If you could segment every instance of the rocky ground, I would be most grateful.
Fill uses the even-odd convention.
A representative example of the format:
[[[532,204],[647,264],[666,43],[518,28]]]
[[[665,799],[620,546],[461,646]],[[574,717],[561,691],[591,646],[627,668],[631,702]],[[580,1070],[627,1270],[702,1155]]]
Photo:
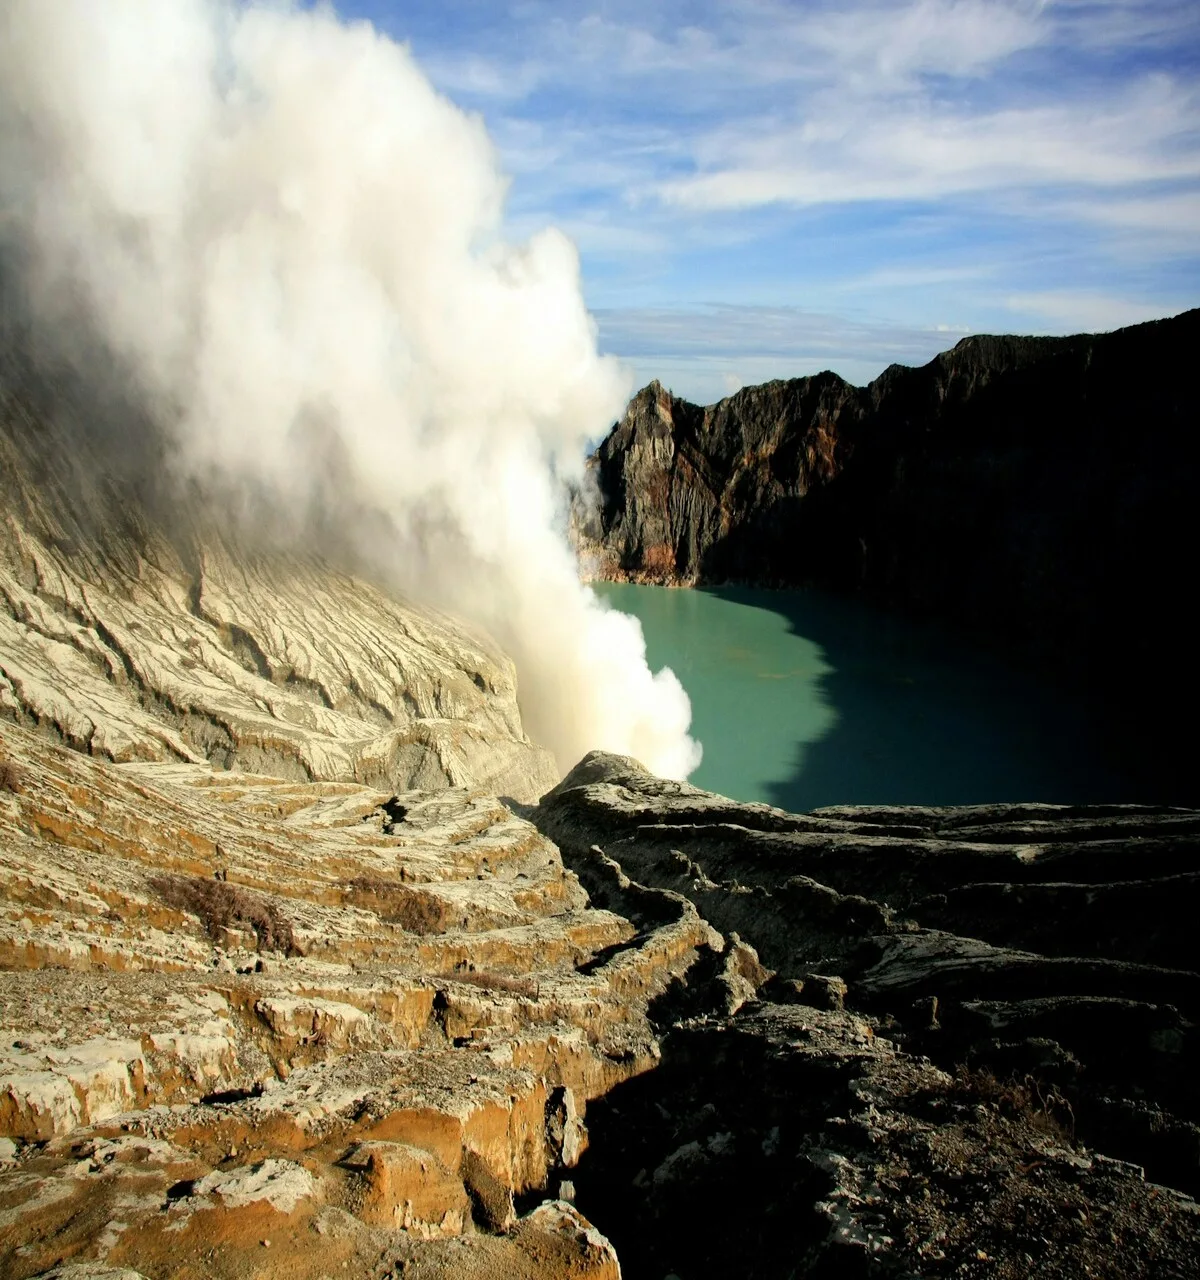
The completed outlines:
[[[628,1276],[1145,1276],[1200,1276],[1200,1094],[1196,1093],[1200,983],[1187,925],[1197,908],[1200,813],[1121,806],[1074,809],[1043,805],[940,809],[831,809],[803,816],[742,804],[650,777],[631,760],[590,756],[543,801],[534,817],[599,902],[617,908],[610,886],[619,864],[626,889],[690,903],[731,941],[722,954],[707,951],[650,1009],[663,1048],[661,1065],[591,1107],[592,1146],[578,1173],[578,1203],[613,1239]]]
[[[585,1150],[587,1102],[657,1063],[658,1046],[646,1017],[647,1002],[689,965],[711,930],[682,902],[644,933],[620,915],[594,906],[547,838],[493,799],[462,791],[389,795],[352,784],[291,782],[185,765],[103,763],[12,724],[0,728],[3,776],[0,800],[0,1092],[0,1275],[30,1277],[76,1259],[124,1267],[146,1276],[355,1275],[616,1276],[612,1247],[554,1193]]]
[[[533,809],[463,790],[388,794],[350,783],[300,783],[182,764],[104,763],[14,724],[0,727],[0,962],[6,970],[0,1001],[0,1275],[147,1276],[618,1276],[958,1276],[1194,1276],[1200,1274],[1197,976],[1180,929],[1195,910],[1200,813],[1140,808],[843,809],[795,816],[657,780],[626,758],[592,755]]]

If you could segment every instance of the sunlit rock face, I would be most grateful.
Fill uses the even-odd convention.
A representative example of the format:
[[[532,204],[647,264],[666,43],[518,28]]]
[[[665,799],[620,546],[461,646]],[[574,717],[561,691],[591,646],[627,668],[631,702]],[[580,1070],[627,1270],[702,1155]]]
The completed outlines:
[[[0,721],[0,1191],[0,1271],[35,1276],[65,1259],[155,1276],[177,1275],[180,1257],[207,1256],[211,1274],[323,1276],[346,1265],[359,1275],[384,1256],[421,1274],[617,1277],[612,1246],[568,1204],[539,1208],[587,1150],[587,1103],[659,1060],[646,1007],[715,935],[688,904],[675,901],[649,931],[591,902],[550,841],[499,801],[468,789],[391,792],[348,782],[297,781],[163,760],[111,763],[61,745],[39,730]]]
[[[552,759],[522,731],[513,664],[486,638],[443,615],[400,602],[315,555],[282,550],[264,530],[264,513],[229,500],[230,513],[192,486],[169,488],[162,440],[153,430],[131,431],[125,446],[137,456],[114,457],[115,444],[87,422],[91,407],[59,393],[50,409],[14,360],[0,384],[0,709],[18,722],[35,726],[100,759],[196,762],[300,780],[354,781],[392,789],[480,786],[521,799],[537,798],[557,777]]]
[[[617,1277],[612,1246],[567,1203],[539,1207],[587,1147],[587,1101],[657,1061],[645,1006],[709,934],[693,911],[644,939],[623,916],[593,906],[550,842],[506,806],[541,795],[557,778],[551,758],[523,733],[512,663],[487,638],[442,615],[402,603],[313,553],[281,550],[269,516],[227,492],[202,496],[196,484],[174,485],[161,435],[134,417],[106,435],[107,410],[30,371],[8,351],[0,391],[0,1063],[0,1272],[170,1276],[201,1258],[198,1274],[325,1276],[344,1267],[362,1275],[385,1255],[421,1274]]]

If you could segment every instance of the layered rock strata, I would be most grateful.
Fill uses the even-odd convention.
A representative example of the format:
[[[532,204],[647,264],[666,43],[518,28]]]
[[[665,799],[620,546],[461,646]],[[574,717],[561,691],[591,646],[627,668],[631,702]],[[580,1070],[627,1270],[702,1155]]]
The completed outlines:
[[[732,801],[651,777],[630,759],[595,754],[579,765],[541,804],[534,817],[598,900],[634,916],[645,901],[687,901],[732,941],[721,954],[707,952],[650,1010],[664,1042],[658,1070],[616,1090],[588,1114],[594,1144],[578,1175],[580,1207],[608,1229],[630,1275],[1196,1276],[1200,1228],[1200,1109],[1194,1084],[1200,1069],[1200,977],[1189,938],[1200,889],[1200,811],[1139,807],[988,806],[945,809],[843,808],[798,815]]]
[[[1195,1099],[1197,970],[1186,939],[1196,905],[1197,812],[1163,808],[848,809],[795,816],[656,780],[628,759],[590,756],[534,809],[522,807],[555,780],[549,757],[523,735],[511,663],[455,622],[399,603],[327,563],[224,528],[193,490],[164,485],[163,440],[102,406],[4,375],[0,399],[0,1275],[68,1280],[352,1276],[604,1278],[649,1275],[1196,1275],[1200,1131]]]
[[[0,961],[7,972],[0,999],[0,1273],[16,1276],[362,1275],[588,1277],[626,1275],[1193,1276],[1200,1251],[1200,1124],[1194,1088],[1200,976],[1180,934],[1195,909],[1200,812],[1140,807],[845,808],[795,816],[656,779],[628,759],[593,754],[524,817],[478,791],[383,793],[349,783],[301,783],[181,764],[104,762],[14,725],[0,728]]]
[[[558,777],[550,754],[530,742],[521,725],[513,664],[486,639],[445,616],[399,602],[317,557],[272,549],[269,539],[239,539],[196,491],[166,485],[162,438],[150,430],[131,446],[143,454],[133,463],[113,456],[115,446],[89,425],[95,407],[58,394],[45,406],[18,361],[0,376],[0,714],[104,760],[199,763],[299,780],[342,780],[390,789],[483,786],[495,793],[533,800]]]
[[[0,724],[0,1161],[0,1274],[26,1278],[69,1264],[124,1269],[145,1276],[388,1274],[617,1277],[613,1248],[555,1191],[586,1151],[588,1103],[659,1060],[646,1004],[718,939],[689,903],[673,900],[649,929],[593,905],[545,836],[492,798],[461,790],[388,794],[350,783],[294,782],[183,764],[101,762],[28,729]]]

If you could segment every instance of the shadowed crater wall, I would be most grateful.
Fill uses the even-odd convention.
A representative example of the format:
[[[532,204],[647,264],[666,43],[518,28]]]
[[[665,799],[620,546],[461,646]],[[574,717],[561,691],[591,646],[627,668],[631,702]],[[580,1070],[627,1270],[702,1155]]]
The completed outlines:
[[[917,370],[894,365],[866,388],[855,388],[831,373],[749,387],[711,407],[692,406],[655,383],[640,391],[591,460],[600,498],[593,512],[577,511],[577,541],[587,568],[601,578],[655,583],[819,586],[948,623],[990,643],[1014,647],[1088,687],[1130,733],[1143,734],[1162,781],[1162,799],[1195,796],[1189,771],[1177,765],[1180,744],[1197,710],[1186,582],[1198,548],[1192,507],[1197,467],[1198,396],[1189,366],[1200,335],[1200,310],[1107,334],[1063,338],[971,337]]]

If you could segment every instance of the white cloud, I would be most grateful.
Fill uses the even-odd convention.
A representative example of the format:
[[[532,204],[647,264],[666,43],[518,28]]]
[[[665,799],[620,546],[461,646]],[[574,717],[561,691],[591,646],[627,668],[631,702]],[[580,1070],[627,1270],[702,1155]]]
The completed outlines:
[[[1170,52],[1200,38],[1200,9],[1170,3],[1057,0],[920,0],[800,6],[780,0],[645,6],[613,0],[598,10],[569,2],[522,4],[504,37],[480,50],[434,57],[435,78],[451,91],[463,89],[490,99],[506,161],[518,173],[538,172],[539,192],[547,203],[577,194],[621,204],[631,226],[652,200],[664,200],[667,220],[768,206],[937,200],[950,195],[995,196],[1009,202],[1022,189],[1070,214],[1064,188],[1085,187],[1090,201],[1112,212],[1087,219],[1116,225],[1127,211],[1136,226],[1145,226],[1162,192],[1144,189],[1152,183],[1200,184],[1196,71],[1171,61]],[[553,101],[521,103],[540,90]],[[1149,67],[1134,54],[1158,53]]]
[[[915,263],[909,266],[890,266],[872,270],[860,276],[840,281],[837,287],[845,292],[924,288],[938,286],[976,283],[993,277],[997,271],[997,264],[984,262],[968,266],[958,265],[944,266],[928,263]]]
[[[1154,232],[1153,248],[1157,250],[1180,247],[1195,247],[1200,226],[1200,191],[1184,190],[1142,195],[1119,194],[1102,200],[1084,199],[1051,203],[1049,209],[1056,217],[1081,222],[1091,222],[1131,232]]]
[[[1012,108],[966,118],[930,102],[914,103],[875,119],[845,104],[820,116],[818,124],[804,121],[755,130],[748,124],[726,128],[706,139],[700,151],[701,173],[661,184],[663,198],[697,210],[741,208],[776,202],[809,205],[857,201],[932,200],[949,195],[1036,186],[1055,189],[1082,184],[1109,194],[1131,184],[1200,179],[1200,147],[1195,140],[1195,96],[1157,75],[1101,108],[1088,104],[1059,107]]]
[[[977,76],[1014,53],[1038,43],[1046,35],[1040,5],[1002,3],[986,0],[922,0],[910,5],[874,5],[814,13],[795,24],[796,42],[832,59],[842,77],[848,69],[875,75],[874,90],[881,84],[933,74],[961,77]]]
[[[795,299],[824,314],[886,292],[889,313],[929,322],[962,318],[999,328],[1013,315],[1004,298],[1047,293],[1127,297],[1163,315],[1200,282],[1200,6],[1165,0],[781,0],[521,0],[474,41],[458,32],[434,58],[435,80],[483,110],[515,184],[511,210],[523,231],[555,220],[579,237],[590,297],[678,310],[700,297],[750,303]],[[710,355],[724,342],[740,361],[794,352],[758,323],[756,339],[732,311],[699,320]]]
[[[1194,43],[1200,24],[1200,17],[1194,5],[1171,0],[1055,0],[1045,5],[1045,15],[1057,40],[1076,49],[1090,51],[1173,51],[1187,48]]]
[[[1160,303],[1140,302],[1096,292],[1064,290],[1012,295],[1005,300],[1008,308],[1016,314],[1035,317],[1046,327],[1058,332],[1103,332],[1164,317],[1165,313]]]
[[[498,60],[477,52],[463,54],[435,56],[425,60],[423,69],[435,80],[443,92],[455,97],[468,96],[515,102],[527,97],[543,80],[541,68],[536,63],[524,62],[515,64]]]
[[[865,384],[891,363],[923,364],[969,330],[957,325],[918,327],[893,324],[880,320],[858,320],[792,307],[710,305],[696,308],[627,308],[596,311],[602,349],[616,353],[634,370],[640,384],[656,377],[687,398],[706,404],[730,393],[731,384],[747,385],[775,378],[798,377],[830,369],[856,384]]]

